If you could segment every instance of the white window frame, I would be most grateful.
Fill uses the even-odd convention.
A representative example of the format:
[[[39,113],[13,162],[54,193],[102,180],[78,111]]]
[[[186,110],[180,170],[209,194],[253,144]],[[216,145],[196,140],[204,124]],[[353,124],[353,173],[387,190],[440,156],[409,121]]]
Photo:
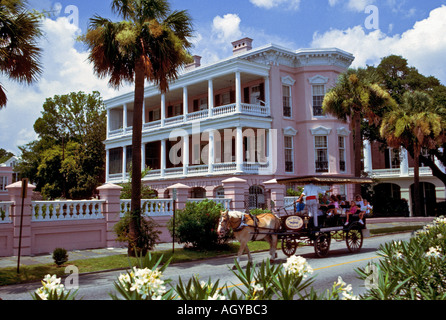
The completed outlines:
[[[338,137],[339,157],[339,170],[341,173],[345,173],[347,170],[346,151],[346,137],[344,136],[339,135]],[[344,163],[344,170],[342,170],[341,165],[341,161],[345,162]]]
[[[295,170],[294,151],[294,136],[290,135],[284,135],[284,150],[285,168],[285,172],[288,174],[293,174]],[[287,167],[286,164],[287,162],[291,162],[292,164],[292,169],[291,171],[287,171]],[[287,139],[290,139],[291,143],[291,147],[287,147]],[[291,157],[291,161],[287,161],[288,159],[287,160],[288,155]],[[287,151],[291,153],[289,154],[287,154]]]
[[[315,135],[314,138],[315,158],[315,169],[316,173],[328,173],[330,172],[329,157],[329,150],[328,135]],[[327,171],[318,171],[317,168],[316,163],[319,162],[318,151],[319,150],[325,150],[326,153]],[[325,138],[326,140],[326,147],[322,148],[323,147],[318,147],[316,141],[317,143],[317,138]]]
[[[4,176],[0,176],[0,192],[5,191],[6,191],[6,188],[8,184],[8,177]]]
[[[327,92],[327,85],[329,81],[329,78],[321,75],[317,75],[313,77],[308,79],[311,86],[311,96],[312,102],[311,100],[312,109],[312,113],[313,117],[320,118],[324,118],[327,116],[325,115],[314,115],[314,97],[315,99],[314,90],[315,86],[323,86],[324,98]]]
[[[293,78],[289,76],[284,76],[286,77],[282,77],[282,88],[283,106],[283,110],[284,112],[285,104],[285,92],[284,88],[287,87],[289,90],[289,106],[291,110],[290,111],[290,116],[285,116],[283,111],[283,114],[284,118],[291,119],[293,116],[293,96],[292,89],[296,82]]]
[[[286,118],[291,119],[293,114],[292,92],[292,87],[288,85],[283,84],[282,87],[283,107],[283,117]],[[285,115],[285,109],[286,107],[290,109],[290,115],[288,116]],[[288,91],[289,95],[287,97],[286,95],[286,91]]]

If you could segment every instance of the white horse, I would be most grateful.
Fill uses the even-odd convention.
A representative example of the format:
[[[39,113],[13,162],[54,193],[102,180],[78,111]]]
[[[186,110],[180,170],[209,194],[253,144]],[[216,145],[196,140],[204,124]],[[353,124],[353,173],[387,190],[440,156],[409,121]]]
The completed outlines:
[[[240,258],[246,248],[248,256],[249,262],[252,262],[252,257],[247,245],[249,241],[263,240],[264,238],[270,245],[270,253],[272,263],[277,258],[276,250],[278,238],[277,235],[270,234],[279,231],[281,222],[274,214],[262,214],[254,218],[251,215],[235,211],[231,212],[227,211],[222,213],[217,231],[220,236],[224,236],[230,227],[233,231],[236,238],[240,243],[240,248],[237,257],[237,262],[240,263]]]

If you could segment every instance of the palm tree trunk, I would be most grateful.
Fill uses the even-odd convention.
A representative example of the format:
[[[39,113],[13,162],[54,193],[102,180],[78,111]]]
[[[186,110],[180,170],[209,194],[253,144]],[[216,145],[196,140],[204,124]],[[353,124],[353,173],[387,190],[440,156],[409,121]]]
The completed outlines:
[[[354,134],[354,173],[355,177],[361,177],[361,167],[362,151],[362,147],[361,122],[361,117],[360,112],[356,111],[355,111],[353,116]],[[355,187],[355,195],[357,194],[361,194],[361,185],[356,184]]]
[[[419,158],[421,151],[417,149],[420,149],[418,148],[414,148],[414,196],[414,216],[420,216],[421,214],[420,190],[419,166],[420,163]]]
[[[142,132],[142,115],[144,95],[144,83],[145,79],[144,74],[144,63],[141,55],[136,64],[135,79],[134,112],[133,117],[132,159],[132,185],[131,208],[132,217],[130,221],[129,232],[130,241],[129,246],[129,254],[131,255],[135,254],[133,246],[136,246],[138,253],[142,247],[141,240],[141,181],[142,177],[141,158]]]

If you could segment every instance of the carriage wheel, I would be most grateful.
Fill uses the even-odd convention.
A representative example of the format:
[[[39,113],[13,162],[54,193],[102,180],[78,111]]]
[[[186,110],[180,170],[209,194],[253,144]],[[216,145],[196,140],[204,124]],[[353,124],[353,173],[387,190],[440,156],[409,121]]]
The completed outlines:
[[[356,253],[360,251],[362,247],[363,243],[363,236],[362,229],[353,227],[349,229],[346,233],[346,243],[348,250],[352,253]]]
[[[284,254],[288,257],[290,257],[294,255],[296,253],[298,245],[298,241],[295,239],[287,237],[287,238],[282,239],[282,250]]]
[[[314,248],[316,255],[320,258],[326,257],[328,255],[330,247],[331,241],[331,235],[326,233],[322,233],[317,236],[317,237],[314,242]]]

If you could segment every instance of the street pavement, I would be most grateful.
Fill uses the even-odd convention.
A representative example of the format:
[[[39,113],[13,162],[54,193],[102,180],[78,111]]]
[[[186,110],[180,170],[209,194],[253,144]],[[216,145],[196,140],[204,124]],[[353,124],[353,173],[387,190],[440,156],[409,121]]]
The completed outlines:
[[[404,226],[410,227],[413,226],[422,226],[432,222],[434,218],[430,217],[427,218],[423,217],[416,217],[412,218],[373,218],[367,219],[367,229],[371,231],[375,229],[389,229],[389,232],[393,227]],[[115,255],[127,254],[127,248],[102,248],[104,249],[78,250],[68,252],[70,262],[71,261],[82,260],[92,258],[97,258]],[[54,263],[51,252],[50,254],[27,257],[21,257],[20,262],[21,266],[25,266]],[[0,257],[0,268],[15,267],[17,266],[17,257]],[[156,246],[155,251],[172,249],[172,243],[163,243]],[[176,249],[181,245],[175,244]]]

